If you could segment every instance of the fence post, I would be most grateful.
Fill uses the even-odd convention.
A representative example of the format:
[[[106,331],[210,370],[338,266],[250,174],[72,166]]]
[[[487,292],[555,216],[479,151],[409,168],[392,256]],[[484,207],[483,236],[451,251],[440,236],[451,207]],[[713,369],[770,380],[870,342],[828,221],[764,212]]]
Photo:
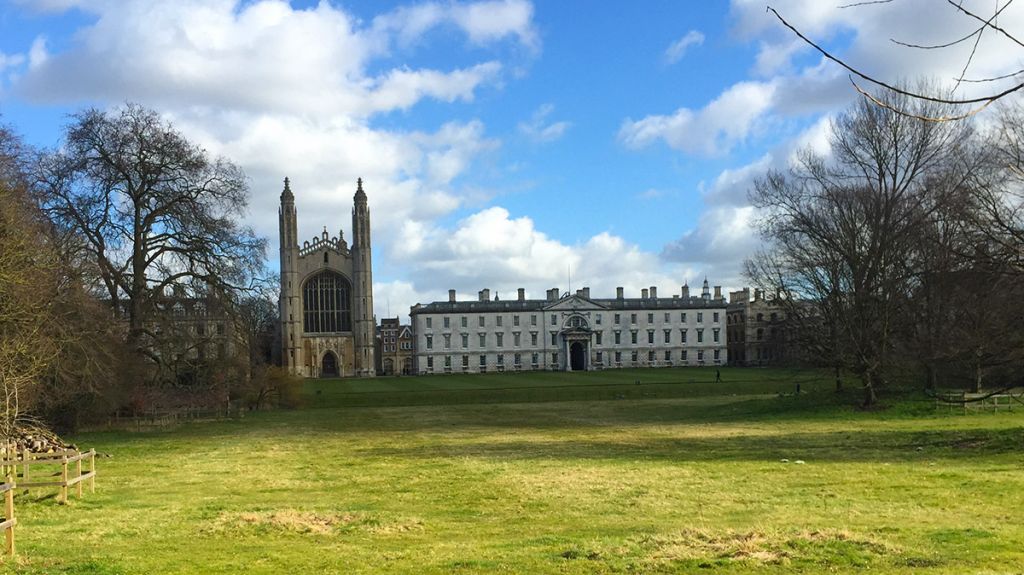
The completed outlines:
[[[10,476],[6,480],[12,484],[12,488],[5,491],[5,519],[13,522],[6,531],[6,550],[8,555],[12,557],[15,553],[14,524],[14,498],[14,477]]]
[[[81,479],[82,471],[82,460],[79,452],[78,457],[79,457],[76,461],[76,479],[78,480],[76,484],[76,494],[79,499],[81,499],[83,494],[83,487]]]
[[[30,468],[29,461],[31,454],[31,452],[27,446],[23,450],[23,469],[22,476],[24,483],[29,481]]]
[[[95,481],[96,471],[95,454],[95,450],[91,448],[90,453],[90,468],[91,476],[89,480],[90,482],[90,493],[95,493]]]
[[[60,498],[60,503],[66,504],[68,501],[68,489],[67,485],[68,479],[68,465],[67,456],[63,454],[62,459],[61,481]]]

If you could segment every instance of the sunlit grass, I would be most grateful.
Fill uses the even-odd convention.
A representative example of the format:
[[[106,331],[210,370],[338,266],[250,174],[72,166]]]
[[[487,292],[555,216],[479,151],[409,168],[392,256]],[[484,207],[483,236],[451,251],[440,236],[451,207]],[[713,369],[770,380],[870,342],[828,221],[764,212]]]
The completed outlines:
[[[709,571],[720,573],[858,572],[865,568],[887,573],[1016,573],[1024,562],[1024,529],[1018,516],[1024,507],[1024,414],[937,415],[923,398],[890,399],[882,412],[859,412],[854,398],[832,393],[829,380],[804,372],[723,369],[720,385],[709,370],[651,370],[584,377],[549,374],[533,382],[523,375],[378,380],[390,393],[374,393],[374,382],[311,382],[308,409],[251,415],[240,421],[191,425],[164,432],[86,434],[74,439],[102,451],[97,493],[63,506],[34,494],[18,497],[20,558],[3,563],[3,570],[27,573],[659,573]],[[544,382],[572,391],[572,401],[546,401]],[[373,398],[373,407],[347,407],[359,393]]]

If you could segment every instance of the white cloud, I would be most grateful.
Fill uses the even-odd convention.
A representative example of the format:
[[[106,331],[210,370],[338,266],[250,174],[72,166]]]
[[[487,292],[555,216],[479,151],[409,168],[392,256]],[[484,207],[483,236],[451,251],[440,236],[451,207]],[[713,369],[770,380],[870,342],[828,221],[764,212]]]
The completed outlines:
[[[532,116],[529,122],[520,122],[518,125],[519,132],[526,136],[534,142],[542,143],[554,141],[562,137],[571,124],[566,121],[560,121],[547,123],[547,119],[555,107],[551,104],[544,104],[537,109]]]
[[[705,39],[704,34],[696,30],[691,30],[681,38],[672,43],[665,51],[664,57],[667,64],[674,64],[684,57],[688,48],[692,46],[698,46],[702,45]]]
[[[625,120],[619,131],[619,139],[630,148],[643,148],[660,139],[672,148],[689,153],[716,155],[728,152],[732,147],[745,141],[755,130],[764,113],[770,109],[776,88],[775,83],[751,82],[742,82],[732,86],[716,99],[700,110],[681,108],[671,115],[652,115],[636,121],[629,119]]]

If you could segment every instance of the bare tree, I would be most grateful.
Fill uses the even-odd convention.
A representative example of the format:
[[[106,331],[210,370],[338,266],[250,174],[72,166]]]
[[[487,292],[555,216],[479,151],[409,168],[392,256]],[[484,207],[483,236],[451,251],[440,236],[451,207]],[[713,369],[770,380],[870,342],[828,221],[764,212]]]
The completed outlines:
[[[865,405],[876,403],[876,390],[884,384],[907,293],[914,286],[915,272],[907,255],[913,251],[921,227],[961,189],[949,174],[959,174],[958,160],[961,143],[969,139],[969,125],[923,122],[893,109],[913,110],[913,116],[934,116],[943,112],[939,105],[897,94],[890,97],[882,108],[864,100],[832,122],[831,156],[823,157],[807,151],[788,173],[773,172],[757,181],[750,200],[761,212],[760,228],[770,247],[748,266],[755,283],[772,281],[766,288],[780,291],[789,302],[813,302],[822,330],[829,333],[828,360],[847,365],[862,381]],[[931,177],[943,173],[942,181]]]
[[[206,151],[186,139],[154,111],[131,103],[115,111],[87,110],[74,116],[66,129],[63,147],[41,156],[35,173],[42,206],[55,225],[77,241],[77,247],[94,262],[99,284],[112,308],[127,315],[129,345],[155,363],[168,362],[168,356],[155,351],[163,335],[154,329],[162,295],[174,287],[187,287],[192,295],[214,292],[232,294],[247,288],[263,266],[265,242],[238,221],[247,204],[248,187],[242,170],[223,158],[211,158]]]

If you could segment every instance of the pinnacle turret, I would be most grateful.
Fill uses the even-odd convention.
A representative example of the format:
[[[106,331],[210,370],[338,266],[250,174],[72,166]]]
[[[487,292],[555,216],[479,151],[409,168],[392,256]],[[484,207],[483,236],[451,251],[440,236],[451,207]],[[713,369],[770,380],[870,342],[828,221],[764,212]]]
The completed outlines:
[[[284,188],[281,194],[280,198],[282,202],[294,202],[294,196],[290,188],[290,182],[288,177],[284,177]]]

